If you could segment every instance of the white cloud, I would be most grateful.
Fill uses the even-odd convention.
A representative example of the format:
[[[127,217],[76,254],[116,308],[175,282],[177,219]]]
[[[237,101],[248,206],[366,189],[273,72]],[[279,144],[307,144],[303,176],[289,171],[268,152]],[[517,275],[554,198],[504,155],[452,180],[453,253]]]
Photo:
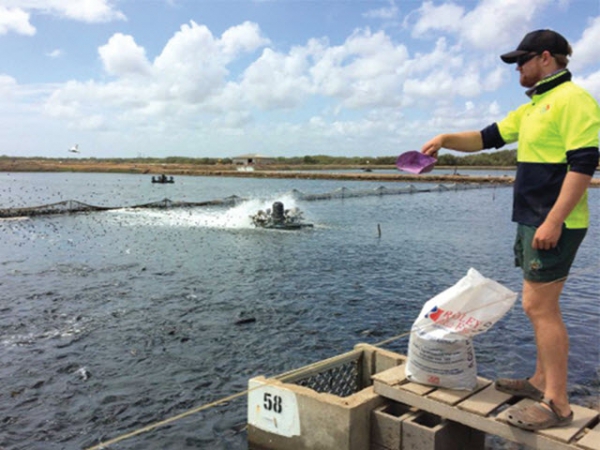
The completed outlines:
[[[499,116],[501,113],[501,109],[499,104],[495,101],[489,105],[488,112],[491,116]]]
[[[199,25],[192,21],[189,25],[183,25],[177,33],[169,40],[161,53],[155,60],[153,64],[153,71],[156,81],[159,85],[165,98],[177,99],[181,101],[195,103],[201,102],[214,95],[224,86],[228,72],[227,65],[235,55],[223,53],[223,46],[220,40],[214,37],[208,28],[203,25]],[[229,41],[224,47],[231,50],[233,45]]]
[[[48,2],[50,6],[51,11],[70,19],[88,22],[108,22],[114,20],[126,20],[125,14],[115,9],[108,0],[80,0],[74,1],[54,0]]]
[[[497,103],[485,103],[465,102],[461,110],[456,105],[442,104],[431,112],[430,116],[424,121],[418,123],[418,126],[427,131],[432,136],[440,133],[459,130],[478,130],[500,118],[495,113],[497,110]]]
[[[310,90],[310,83],[307,77],[307,53],[301,48],[292,49],[289,55],[284,55],[267,48],[258,60],[251,65],[244,73],[240,88],[251,104],[259,108],[268,109],[291,108],[298,105]]]
[[[0,100],[4,99],[11,98],[17,86],[16,80],[8,75],[0,74]]]
[[[467,13],[461,23],[460,32],[461,37],[473,47],[485,50],[496,50],[507,47],[509,52],[516,47],[526,32],[531,31],[531,24],[536,14],[539,14],[544,7],[551,4],[553,0],[483,0],[474,10]]]
[[[394,44],[386,34],[382,32],[372,33],[367,29],[355,31],[341,46],[328,47],[324,46],[325,42],[318,43],[312,42],[314,63],[310,70],[316,92],[326,96],[342,99],[342,105],[351,108],[359,108],[371,106],[398,105],[404,73],[409,62],[408,50],[401,44]]]
[[[461,21],[464,15],[464,8],[453,3],[445,3],[439,6],[434,6],[433,2],[429,1],[425,1],[421,7],[416,13],[419,17],[412,29],[412,35],[415,37],[426,37],[430,31],[438,31],[455,32],[459,30],[461,25]]]
[[[504,83],[508,77],[507,71],[505,66],[499,66],[495,68],[485,76],[484,84],[483,86],[486,91],[495,91],[501,87]]]
[[[56,49],[46,53],[46,56],[51,57],[49,58],[55,59],[60,57],[64,55],[64,51],[61,49]]]
[[[126,20],[125,15],[114,7],[110,0],[6,0],[2,0],[3,4],[8,7],[17,8],[23,12],[37,14],[43,14],[92,23],[99,22],[106,22],[114,20]]]
[[[584,30],[580,40],[572,44],[573,50],[573,55],[569,66],[574,70],[578,70],[590,66],[597,66],[600,59],[600,15],[590,20],[589,27]]]
[[[19,8],[11,8],[0,5],[0,35],[4,35],[10,32],[14,32],[18,34],[33,36],[36,32],[36,29],[29,23],[30,15],[25,11]]]
[[[271,148],[302,135],[302,142],[315,145],[304,152],[324,151],[331,154],[331,141],[337,139],[360,152],[376,137],[392,150],[399,140],[414,139],[442,128],[481,127],[500,109],[499,105],[481,104],[476,98],[484,92],[497,89],[507,78],[506,68],[498,60],[465,53],[460,27],[469,13],[451,4],[437,10],[430,1],[420,10],[432,14],[418,23],[421,32],[446,31],[455,35],[425,41],[412,56],[403,42],[384,31],[357,29],[338,45],[333,45],[326,39],[313,39],[285,50],[275,47],[255,23],[245,22],[227,29],[220,35],[214,35],[207,26],[190,21],[174,32],[153,60],[148,58],[146,49],[131,35],[115,32],[97,51],[104,73],[86,82],[72,80],[54,88],[44,101],[44,112],[70,129],[104,131],[101,136],[120,131],[142,136],[150,142],[155,139],[187,140],[192,144],[196,135],[224,143],[232,136],[239,136],[234,145],[238,152],[252,151],[252,144],[260,144],[261,135],[268,134]],[[459,27],[437,23],[433,20],[440,12],[458,18]],[[19,87],[14,80],[0,81],[0,93]],[[427,114],[428,120],[419,119],[419,114]]]
[[[424,2],[420,8],[408,17],[409,21],[417,17],[412,29],[412,36],[424,39],[430,35],[438,36],[438,32],[444,32],[458,36],[466,46],[478,49],[498,51],[502,49],[516,47],[526,32],[531,31],[532,23],[536,16],[546,7],[552,4],[554,0],[482,0],[470,11],[452,2],[443,3],[437,6],[431,1]]]
[[[395,133],[404,108],[410,105],[427,108],[440,102],[449,106],[457,98],[474,98],[483,91],[492,89],[503,81],[502,72],[495,65],[489,72],[473,63],[465,65],[459,47],[449,46],[445,38],[439,38],[430,53],[417,53],[412,60],[405,45],[394,42],[384,31],[356,30],[340,45],[333,46],[325,39],[311,39],[305,45],[292,47],[288,52],[280,52],[268,46],[270,42],[255,23],[246,22],[227,30],[218,38],[207,28],[192,21],[184,25],[170,38],[154,61],[149,61],[144,48],[136,43],[133,37],[116,33],[98,51],[105,71],[115,79],[108,81],[70,82],[55,90],[46,102],[45,110],[48,115],[69,120],[70,126],[84,129],[147,126],[149,120],[161,130],[179,127],[190,130],[200,126],[213,132],[256,127],[257,118],[278,110],[289,111],[308,102],[318,102],[324,106],[318,120],[309,121],[314,111],[299,120],[311,124],[312,132],[318,124],[336,117],[331,123],[331,132],[347,136],[355,133],[357,137],[379,130]],[[239,78],[230,77],[229,65],[266,45],[259,57],[248,65]],[[367,114],[365,119],[347,120],[349,109]]]
[[[422,78],[409,78],[404,84],[404,93],[408,96],[414,99],[420,99],[421,102],[428,101],[448,95],[452,96],[456,90],[457,84],[457,80],[448,70],[437,70]]]
[[[257,24],[247,21],[240,25],[232,27],[225,31],[222,35],[219,44],[224,54],[233,57],[242,52],[250,52],[269,44],[269,40],[262,36],[260,29]]]
[[[398,16],[399,10],[394,1],[391,1],[389,7],[383,7],[378,9],[370,10],[363,14],[363,17],[370,19],[378,19],[389,20],[396,19]]]
[[[132,37],[117,33],[111,37],[106,45],[99,47],[98,51],[105,69],[108,74],[121,77],[125,77],[131,75],[144,75],[150,73],[150,65],[146,57],[144,48],[137,45]]]
[[[85,82],[71,81],[55,91],[48,99],[45,106],[46,113],[54,117],[63,117],[73,121],[74,126],[90,127],[111,125],[108,117],[113,117],[113,126],[115,126],[116,111],[120,111],[119,120],[142,123],[150,117],[163,117],[166,122],[179,120],[186,115],[191,118],[198,113],[201,106],[209,113],[228,111],[229,107],[239,108],[242,100],[237,84],[227,82],[228,70],[226,66],[242,53],[254,51],[258,47],[269,42],[261,34],[257,25],[247,22],[225,31],[220,39],[213,36],[207,27],[191,22],[182,26],[165,45],[162,51],[153,62],[148,60],[145,49],[136,43],[133,37],[119,33],[114,34],[105,45],[99,47],[98,52],[105,71],[115,79],[108,82],[91,81]],[[238,115],[232,113],[226,124],[249,122],[242,110]],[[225,89],[232,86],[228,91],[235,91],[235,95],[226,96]]]
[[[55,16],[73,20],[92,23],[99,22],[107,22],[115,20],[126,20],[125,15],[113,7],[108,0],[28,0],[2,0],[0,7],[0,35],[11,33],[29,36],[36,35],[36,27],[31,24],[31,15],[43,14]]]
[[[574,77],[574,83],[578,84],[587,90],[596,100],[600,99],[600,70],[585,77]]]

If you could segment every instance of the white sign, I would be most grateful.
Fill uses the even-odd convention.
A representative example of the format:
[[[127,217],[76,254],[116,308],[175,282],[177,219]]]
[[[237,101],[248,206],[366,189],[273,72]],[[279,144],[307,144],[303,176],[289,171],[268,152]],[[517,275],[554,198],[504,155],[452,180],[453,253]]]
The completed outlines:
[[[295,393],[289,390],[278,386],[274,386],[257,380],[249,380],[248,407],[248,423],[264,431],[287,437],[300,436],[300,425],[298,407],[297,401]]]

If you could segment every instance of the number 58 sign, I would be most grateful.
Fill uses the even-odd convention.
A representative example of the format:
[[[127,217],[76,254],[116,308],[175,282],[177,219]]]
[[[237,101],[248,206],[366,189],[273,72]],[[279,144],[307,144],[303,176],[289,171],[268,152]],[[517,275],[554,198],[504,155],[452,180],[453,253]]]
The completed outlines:
[[[248,423],[262,430],[283,436],[290,437],[300,435],[300,428],[298,406],[296,396],[292,391],[253,379],[249,381],[248,406]]]

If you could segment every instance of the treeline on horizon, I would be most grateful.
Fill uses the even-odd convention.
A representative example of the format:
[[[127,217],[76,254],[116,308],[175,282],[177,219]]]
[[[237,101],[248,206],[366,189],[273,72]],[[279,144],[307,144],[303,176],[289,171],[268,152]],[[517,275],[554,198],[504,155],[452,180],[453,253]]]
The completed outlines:
[[[308,165],[321,166],[335,165],[340,166],[394,166],[398,156],[366,157],[350,157],[319,155],[307,155],[299,157],[279,157],[273,158],[276,165],[296,166],[304,166]],[[516,157],[516,150],[504,150],[494,152],[463,155],[444,154],[439,156],[437,165],[446,166],[515,166],[517,162]],[[175,156],[161,158],[152,158],[148,157],[136,158],[76,158],[75,161],[95,161],[107,163],[148,164],[171,164],[194,165],[225,165],[234,163],[232,158],[215,158],[205,157],[199,158]],[[63,161],[67,158],[27,157],[12,157],[1,154],[0,159],[21,160],[51,160]]]

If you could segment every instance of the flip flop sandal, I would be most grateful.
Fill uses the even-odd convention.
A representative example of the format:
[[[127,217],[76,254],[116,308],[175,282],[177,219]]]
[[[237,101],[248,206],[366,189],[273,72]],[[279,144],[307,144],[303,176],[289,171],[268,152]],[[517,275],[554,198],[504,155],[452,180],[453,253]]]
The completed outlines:
[[[532,431],[539,430],[567,425],[573,421],[573,411],[566,417],[561,416],[558,410],[551,399],[545,398],[541,401],[530,406],[518,409],[512,412],[507,415],[507,422],[516,427],[523,429]]]
[[[517,379],[501,378],[496,380],[495,385],[496,390],[512,395],[522,397],[529,398],[540,402],[544,397],[544,393],[535,387],[526,379]]]

